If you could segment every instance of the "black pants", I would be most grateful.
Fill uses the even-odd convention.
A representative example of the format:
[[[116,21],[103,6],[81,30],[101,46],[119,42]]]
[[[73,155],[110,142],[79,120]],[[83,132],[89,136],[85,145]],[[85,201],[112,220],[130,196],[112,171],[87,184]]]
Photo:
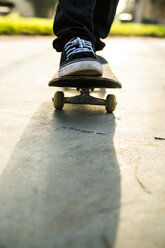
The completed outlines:
[[[66,42],[71,38],[79,36],[80,38],[84,38],[90,40],[94,45],[96,50],[102,50],[105,44],[99,38],[106,38],[109,32],[115,16],[117,5],[120,0],[60,0],[57,8],[56,15],[54,21],[53,31],[57,37],[53,43],[53,47],[59,52],[61,52]]]

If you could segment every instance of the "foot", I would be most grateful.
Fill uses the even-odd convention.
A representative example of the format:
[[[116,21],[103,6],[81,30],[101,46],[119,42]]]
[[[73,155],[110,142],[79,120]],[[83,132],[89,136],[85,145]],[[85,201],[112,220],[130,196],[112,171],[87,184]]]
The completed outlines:
[[[103,69],[101,64],[96,57],[96,55],[93,49],[92,44],[91,42],[77,37],[78,38],[74,38],[67,42],[63,50],[61,57],[59,72],[59,77],[61,77],[69,75],[96,75],[101,76],[103,73]]]

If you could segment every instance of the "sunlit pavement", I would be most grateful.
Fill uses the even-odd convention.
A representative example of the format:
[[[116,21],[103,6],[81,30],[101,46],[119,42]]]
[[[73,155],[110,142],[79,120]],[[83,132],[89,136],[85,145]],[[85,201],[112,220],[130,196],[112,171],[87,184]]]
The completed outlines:
[[[113,115],[106,113],[103,107],[91,106],[65,106],[62,112],[54,111],[51,100],[56,88],[49,88],[47,84],[57,69],[60,56],[51,48],[53,37],[0,37],[0,247],[7,248],[108,248],[161,248],[165,247],[165,145],[165,90],[165,40],[152,38],[116,38],[108,39],[106,48],[100,54],[106,57],[123,85],[123,90],[114,90],[118,101],[117,109]],[[101,95],[106,93],[97,91]]]

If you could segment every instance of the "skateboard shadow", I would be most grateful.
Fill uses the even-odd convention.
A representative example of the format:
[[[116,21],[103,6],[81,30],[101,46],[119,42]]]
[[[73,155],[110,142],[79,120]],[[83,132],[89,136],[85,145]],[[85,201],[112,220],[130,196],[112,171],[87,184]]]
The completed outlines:
[[[85,247],[98,248],[113,247],[115,243],[119,220],[120,208],[120,177],[118,161],[117,161],[113,139],[116,125],[114,115],[105,114],[104,110],[97,107],[73,106],[67,106],[64,111],[60,112],[53,110],[51,103],[44,103],[39,108],[32,118],[29,124],[20,138],[1,177],[0,184],[0,198],[1,206],[0,217],[1,221],[0,228],[0,245],[4,247],[16,247],[29,248],[38,247],[43,248],[47,247],[51,248],[58,247],[67,248]]]

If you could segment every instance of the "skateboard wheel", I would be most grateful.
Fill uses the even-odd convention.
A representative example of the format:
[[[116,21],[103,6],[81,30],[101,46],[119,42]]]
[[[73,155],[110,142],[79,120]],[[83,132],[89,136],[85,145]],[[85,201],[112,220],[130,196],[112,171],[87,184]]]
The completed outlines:
[[[115,95],[110,94],[108,95],[107,95],[105,103],[105,107],[107,112],[110,113],[112,113],[115,109],[117,104]]]
[[[64,105],[64,93],[61,91],[57,91],[54,96],[53,100],[54,108],[58,110],[62,110],[62,109]]]

